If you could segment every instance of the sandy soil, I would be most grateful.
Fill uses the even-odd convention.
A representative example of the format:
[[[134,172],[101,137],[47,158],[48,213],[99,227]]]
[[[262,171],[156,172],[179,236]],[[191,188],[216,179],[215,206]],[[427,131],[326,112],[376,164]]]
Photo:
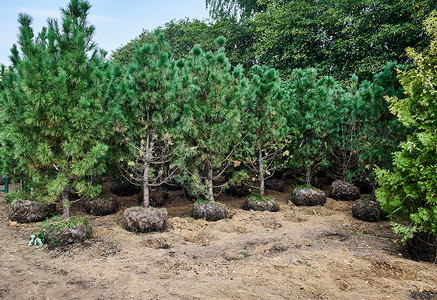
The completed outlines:
[[[122,209],[136,204],[135,197],[120,197],[121,208],[117,214],[103,217],[87,216],[96,231],[93,238],[85,243],[62,247],[30,247],[25,244],[30,235],[38,230],[40,223],[19,225],[8,222],[5,201],[0,195],[0,299],[437,299],[437,265],[409,260],[403,256],[388,222],[368,223],[354,219],[351,215],[351,202],[342,202],[329,199],[325,207],[297,207],[287,202],[292,189],[289,185],[284,194],[271,192],[280,201],[281,211],[277,213],[245,211],[241,209],[243,199],[222,196],[218,198],[230,208],[231,218],[213,223],[190,218],[191,203],[184,199],[182,191],[171,191],[171,201],[167,207],[170,216],[166,233],[137,234],[126,231],[123,227]],[[79,205],[73,207],[75,215],[83,215]]]

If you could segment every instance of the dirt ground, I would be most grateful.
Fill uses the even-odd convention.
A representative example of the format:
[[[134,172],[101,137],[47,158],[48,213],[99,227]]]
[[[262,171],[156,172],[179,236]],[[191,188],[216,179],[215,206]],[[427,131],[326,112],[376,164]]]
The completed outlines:
[[[215,222],[208,222],[190,218],[191,202],[184,199],[182,191],[172,191],[170,195],[168,230],[162,233],[137,234],[126,231],[123,227],[123,209],[137,204],[135,197],[119,197],[121,207],[117,214],[103,217],[87,216],[95,230],[93,238],[85,243],[62,247],[30,247],[25,244],[31,234],[38,231],[40,223],[19,225],[8,222],[5,201],[0,195],[0,299],[359,299],[437,299],[437,264],[412,261],[403,256],[402,252],[388,222],[368,223],[354,219],[351,215],[351,202],[342,202],[329,199],[324,207],[296,207],[288,202],[291,192],[291,185],[282,193],[271,192],[280,202],[281,211],[276,213],[245,211],[241,209],[244,200],[221,195],[218,199],[230,209],[231,218]],[[84,215],[79,204],[72,207],[75,215]]]

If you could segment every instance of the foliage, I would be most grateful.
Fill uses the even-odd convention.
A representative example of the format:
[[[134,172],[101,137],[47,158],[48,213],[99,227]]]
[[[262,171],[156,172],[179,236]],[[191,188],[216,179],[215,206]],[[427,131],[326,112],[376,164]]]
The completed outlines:
[[[264,197],[264,181],[272,175],[282,165],[284,165],[288,151],[284,151],[288,130],[287,121],[285,117],[285,109],[283,84],[275,70],[259,66],[253,66],[249,74],[251,79],[250,89],[251,93],[248,98],[248,108],[244,115],[246,124],[245,131],[247,135],[244,148],[245,152],[244,163],[250,170],[256,174],[259,184],[256,188],[259,188],[260,194]]]
[[[331,140],[338,126],[338,117],[334,100],[338,92],[339,87],[332,78],[326,77],[319,77],[316,69],[295,69],[291,75],[291,79],[288,83],[287,89],[288,95],[285,111],[287,112],[286,116],[290,130],[289,133],[293,138],[287,146],[287,148],[290,154],[289,167],[297,172],[303,174],[306,185],[311,185],[312,178],[319,170],[329,165],[328,155],[332,146]]]
[[[196,203],[201,204],[206,204],[211,202],[205,199],[199,198],[196,200]]]
[[[160,27],[169,42],[175,59],[184,58],[195,44],[199,44],[205,52],[213,50],[214,39],[221,35],[227,39],[226,52],[232,65],[242,64],[246,70],[256,64],[264,65],[276,69],[284,79],[289,77],[295,68],[317,68],[323,74],[346,82],[354,73],[362,80],[372,80],[374,75],[382,70],[387,63],[394,61],[410,66],[412,62],[405,53],[405,48],[411,46],[422,49],[429,44],[421,23],[425,18],[437,5],[437,0],[370,1],[366,0],[333,0],[313,1],[283,0],[279,1],[267,0],[207,0],[206,3],[214,22],[188,19],[170,22]],[[137,38],[115,51],[112,56],[115,62],[120,63],[132,62],[134,55],[134,40],[142,44],[153,42],[153,31],[144,31]]]
[[[263,196],[259,193],[253,193],[248,196],[247,197],[248,200],[251,200],[259,202],[263,201],[264,202],[268,202],[274,199],[274,197],[270,195],[264,196]]]
[[[177,93],[181,96],[180,108],[182,112],[181,117],[178,121],[179,130],[183,155],[187,157],[180,165],[184,182],[190,185],[195,194],[204,196],[210,201],[214,201],[214,183],[226,170],[233,162],[237,147],[242,138],[241,123],[242,113],[246,104],[245,99],[248,84],[242,75],[242,70],[239,66],[231,72],[231,67],[224,51],[225,38],[220,37],[215,41],[219,49],[216,53],[209,52],[204,53],[199,46],[195,46],[186,61],[179,60],[181,86],[186,86]],[[217,186],[223,187],[224,183]]]
[[[357,76],[353,76],[349,81],[350,85],[340,91],[336,100],[337,112],[340,120],[338,126],[335,139],[333,139],[332,159],[332,164],[327,173],[333,178],[345,181],[351,181],[354,179],[355,171],[360,162],[360,155],[364,152],[363,145],[366,134],[363,130],[364,125],[373,101],[373,90],[368,82],[359,85]]]
[[[5,195],[5,200],[7,204],[11,204],[14,200],[31,200],[31,196],[30,191],[19,189],[21,190],[15,190],[11,191],[6,194]]]
[[[1,123],[4,127],[1,144],[10,145],[21,171],[28,174],[35,183],[42,188],[35,191],[37,197],[48,202],[56,201],[61,195],[64,206],[64,217],[69,218],[69,193],[94,196],[100,192],[100,187],[93,184],[93,179],[104,172],[107,147],[106,142],[110,129],[110,113],[114,106],[108,96],[108,88],[112,80],[111,64],[105,60],[106,52],[97,50],[92,38],[95,28],[86,21],[91,6],[87,1],[71,0],[66,9],[62,10],[62,23],[50,18],[46,27],[35,37],[31,26],[32,18],[24,13],[19,16],[20,29],[19,40],[20,52],[14,44],[11,59],[13,63],[8,80],[8,87],[2,92],[1,103],[4,109],[1,115]]]
[[[405,68],[395,63],[388,63],[381,72],[376,75],[373,83],[366,81],[359,83],[357,76],[352,76],[346,87],[341,89],[336,100],[337,111],[340,121],[338,125],[336,136],[333,140],[332,165],[328,172],[333,178],[350,181],[357,180],[370,182],[374,188],[376,185],[373,172],[374,166],[390,169],[392,153],[397,149],[399,142],[406,137],[406,128],[400,124],[395,116],[389,112],[388,105],[383,95],[403,97],[403,90],[396,76],[395,68]]]
[[[7,128],[8,124],[8,117],[3,114],[7,114],[7,110],[3,109],[0,112],[0,128],[3,128],[0,131],[0,174],[5,176],[9,176],[13,174],[17,174],[22,175],[18,167],[18,164],[13,154],[13,149],[12,145],[8,139],[7,132],[3,129]],[[1,64],[0,73],[0,103],[5,103],[7,100],[3,97],[6,97],[8,90],[13,89],[16,81],[16,73],[9,71],[11,69]]]
[[[404,140],[408,132],[411,131],[400,122],[397,116],[390,112],[387,101],[385,99],[386,96],[395,96],[401,98],[405,98],[404,90],[396,76],[396,69],[406,70],[405,66],[394,63],[388,63],[381,72],[376,75],[369,90],[365,91],[363,95],[365,102],[362,114],[363,118],[361,147],[362,151],[360,155],[359,169],[357,171],[357,179],[369,181],[376,189],[376,183],[374,171],[375,166],[386,169],[392,169],[392,159],[393,153],[399,149],[399,143]]]
[[[237,16],[241,18],[247,18],[253,16],[254,13],[259,12],[264,8],[264,5],[260,4],[260,2],[256,0],[206,0],[206,5],[210,12],[210,16],[215,19],[219,19],[225,17],[233,16]]]
[[[119,89],[120,106],[123,108],[116,131],[121,137],[120,139],[124,150],[120,164],[126,180],[143,188],[145,208],[149,206],[149,188],[160,185],[171,179],[175,170],[172,159],[173,153],[171,149],[174,144],[172,133],[175,129],[171,126],[178,115],[178,110],[171,96],[167,95],[167,90],[176,72],[174,63],[170,63],[171,55],[169,47],[162,34],[157,33],[156,40],[153,44],[147,44],[141,47],[136,43],[136,49],[135,62],[127,66],[125,75]]]
[[[81,226],[89,227],[90,225],[89,221],[82,217],[72,216],[67,219],[62,218],[56,215],[54,218],[48,219],[42,223],[41,227],[37,234],[34,235],[34,244],[37,239],[41,240],[43,244],[53,244],[55,245],[59,243],[54,237],[60,234],[64,229],[69,228],[77,228]],[[92,230],[87,234],[86,238],[90,238],[92,234]]]
[[[294,188],[294,189],[299,190],[312,189],[316,189],[313,186],[304,184],[297,184],[299,185],[295,185]]]
[[[437,236],[437,178],[436,174],[437,168],[437,121],[435,117],[437,112],[436,99],[436,91],[437,73],[435,67],[437,63],[437,13],[433,13],[425,22],[427,32],[432,38],[431,44],[427,49],[420,53],[410,48],[406,50],[410,58],[414,60],[415,65],[414,69],[404,71],[400,70],[398,76],[403,87],[408,97],[402,98],[395,96],[387,98],[390,102],[390,109],[404,125],[413,127],[416,131],[407,137],[406,141],[400,144],[400,150],[394,154],[392,171],[380,169],[376,171],[379,185],[376,196],[381,205],[382,209],[388,213],[396,222],[393,227],[396,233],[400,234],[404,241],[412,237],[413,232],[423,232]]]
[[[284,0],[280,1],[262,0],[257,4],[265,5],[265,9],[253,17],[253,27],[256,32],[257,40],[255,46],[257,59],[261,63],[277,69],[285,76],[289,76],[293,69],[300,68],[316,67],[324,74],[345,80],[355,73],[359,78],[371,80],[372,76],[379,71],[390,61],[397,61],[406,65],[411,61],[404,53],[405,47],[412,46],[422,49],[430,42],[424,35],[421,23],[424,19],[437,5],[437,0],[370,1],[364,0],[327,0],[321,1],[303,0]]]
[[[225,45],[225,49],[230,63],[235,66],[241,63],[246,69],[255,64],[253,47],[254,39],[253,30],[250,22],[243,21],[239,22],[234,18],[223,18],[214,22],[203,21],[195,19],[194,20],[184,19],[177,21],[173,20],[158,28],[164,35],[166,40],[169,44],[172,52],[172,56],[175,61],[181,58],[186,59],[194,45],[199,45],[204,52],[215,51],[215,39],[219,36],[224,36],[227,41]],[[125,45],[115,50],[111,55],[114,62],[125,65],[134,61],[135,51],[135,44],[137,41],[140,47],[154,42],[154,31],[144,30],[140,35]]]

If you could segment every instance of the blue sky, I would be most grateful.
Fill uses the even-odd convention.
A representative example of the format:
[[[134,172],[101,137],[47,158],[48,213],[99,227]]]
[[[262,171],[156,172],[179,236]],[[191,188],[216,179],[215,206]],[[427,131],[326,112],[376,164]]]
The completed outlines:
[[[208,18],[208,13],[205,6],[205,0],[126,0],[122,1],[106,0],[89,0],[92,6],[90,14],[90,23],[96,27],[95,39],[100,47],[110,52],[125,44],[141,33],[143,29],[151,30],[174,19],[179,20],[187,17],[191,19],[195,18],[202,19]],[[46,23],[48,17],[60,18],[60,7],[66,7],[68,0],[0,0],[0,63],[10,66],[9,56],[11,47],[17,41],[18,27],[17,17],[20,12],[28,13],[34,17],[33,32],[39,32]]]

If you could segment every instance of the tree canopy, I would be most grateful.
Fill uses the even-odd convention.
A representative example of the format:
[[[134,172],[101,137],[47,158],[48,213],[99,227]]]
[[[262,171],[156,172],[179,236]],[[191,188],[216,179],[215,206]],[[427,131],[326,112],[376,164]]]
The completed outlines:
[[[372,79],[373,75],[382,70],[384,65],[392,61],[407,64],[411,62],[404,49],[413,46],[422,50],[430,41],[424,33],[422,22],[425,18],[437,5],[437,1],[433,0],[374,1],[362,0],[347,1],[343,0],[330,0],[316,1],[310,0],[298,1],[294,0],[286,1],[263,0],[258,2],[265,5],[266,9],[255,15],[252,19],[257,38],[255,45],[257,59],[262,63],[280,70],[283,75],[288,75],[296,68],[315,67],[320,69],[323,74],[330,75],[343,80],[347,79],[354,73],[362,79]]]

